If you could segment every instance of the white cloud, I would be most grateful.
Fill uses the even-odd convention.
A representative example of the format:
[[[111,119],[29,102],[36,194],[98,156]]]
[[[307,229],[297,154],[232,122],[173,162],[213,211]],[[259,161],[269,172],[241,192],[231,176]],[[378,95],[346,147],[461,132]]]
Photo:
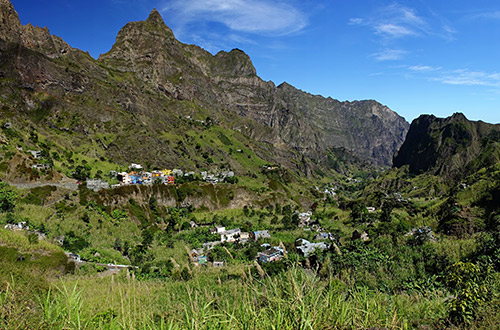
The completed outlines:
[[[165,5],[162,11],[174,16],[176,21],[183,25],[200,22],[217,22],[223,24],[232,30],[238,32],[244,32],[260,34],[281,35],[287,35],[302,30],[307,24],[307,18],[303,13],[288,3],[280,1],[264,0],[173,0]]]
[[[407,68],[411,70],[412,71],[417,71],[421,72],[426,71],[434,71],[442,69],[440,68],[435,68],[430,66],[424,65],[414,65],[416,66],[411,66]]]
[[[374,57],[376,60],[381,61],[388,61],[401,60],[408,52],[403,50],[397,49],[385,49],[385,50],[375,53],[370,56]]]
[[[349,24],[352,25],[360,25],[364,23],[364,20],[361,18],[352,18],[349,20]]]
[[[500,73],[496,72],[474,71],[469,69],[445,70],[440,67],[433,67],[424,65],[407,66],[406,68],[414,73],[418,73],[429,80],[436,81],[449,85],[474,86],[479,86],[500,88]]]
[[[374,27],[375,30],[377,34],[395,38],[397,38],[415,34],[415,32],[403,26],[394,24],[379,24]]]
[[[444,73],[439,77],[433,79],[441,82],[445,84],[455,85],[474,86],[484,86],[495,87],[500,88],[500,73],[490,73],[482,71],[471,71],[467,69],[463,69],[445,73]]]
[[[490,19],[500,19],[500,11],[492,11],[490,12],[486,12],[478,14],[473,16],[473,18],[478,18],[485,19],[483,18]]]
[[[380,8],[369,17],[363,18],[353,18],[349,20],[349,25],[356,25],[368,27],[377,35],[383,38],[384,41],[406,37],[437,36],[446,39],[452,39],[452,35],[456,32],[449,24],[443,24],[443,18],[436,15],[427,15],[427,17],[422,16],[414,9],[395,3],[381,8]]]

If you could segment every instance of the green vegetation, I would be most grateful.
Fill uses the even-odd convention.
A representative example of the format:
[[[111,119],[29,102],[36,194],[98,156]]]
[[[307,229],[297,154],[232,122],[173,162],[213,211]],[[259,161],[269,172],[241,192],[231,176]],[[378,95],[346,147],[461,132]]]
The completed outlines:
[[[2,328],[15,329],[27,300],[30,317],[22,322],[23,328],[114,329],[138,328],[159,329],[267,329],[271,328],[290,329],[366,329],[370,328],[409,329],[422,327],[493,328],[498,324],[499,280],[499,219],[494,201],[499,185],[492,180],[500,169],[490,168],[470,179],[468,188],[457,189],[429,176],[412,177],[403,169],[386,172],[375,179],[337,180],[334,197],[326,194],[320,189],[304,189],[293,182],[294,178],[282,170],[259,174],[280,184],[274,189],[254,191],[259,200],[231,209],[227,208],[230,191],[235,197],[242,184],[220,184],[215,186],[193,181],[176,186],[130,187],[98,193],[91,192],[83,188],[71,195],[53,186],[35,188],[28,191],[17,191],[6,184],[2,186],[6,196],[18,196],[14,206],[0,214],[0,224],[26,221],[31,229],[18,231],[0,230],[0,251],[6,257],[2,259]],[[220,240],[220,236],[210,233],[210,223],[249,232],[267,229],[272,237],[245,243],[224,243],[204,252],[208,263],[224,261],[224,267],[198,266],[189,250],[203,248],[203,243]],[[312,210],[312,219],[334,238],[330,249],[303,257],[296,247],[296,240],[302,238],[313,242],[317,233],[300,228],[297,213],[306,207]],[[256,265],[254,260],[258,252],[264,251],[263,243],[283,247],[288,255],[279,262]],[[80,255],[87,263],[76,267],[61,256],[61,248],[51,243],[57,236],[64,236],[63,249]],[[110,275],[99,263],[130,264],[137,267]],[[198,198],[218,207],[212,210],[181,204],[192,198]],[[39,239],[33,230],[46,234],[46,238]],[[173,199],[176,206],[167,206],[164,201]],[[190,222],[209,226],[192,228]],[[472,219],[474,227],[464,227],[461,223],[469,224]],[[32,282],[29,276],[37,276],[39,280]],[[359,238],[364,231],[366,240]]]

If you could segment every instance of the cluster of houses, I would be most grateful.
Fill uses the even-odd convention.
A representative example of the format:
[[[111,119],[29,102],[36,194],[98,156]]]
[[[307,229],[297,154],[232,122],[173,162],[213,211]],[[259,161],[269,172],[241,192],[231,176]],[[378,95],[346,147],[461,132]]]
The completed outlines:
[[[202,248],[191,250],[191,260],[197,265],[207,265],[207,253],[214,247],[223,243],[231,243],[236,242],[244,244],[251,240],[256,241],[266,238],[271,238],[269,231],[265,230],[250,232],[242,232],[240,228],[236,228],[227,230],[224,226],[220,226],[216,225],[211,229],[211,233],[220,236],[220,240],[204,243]],[[334,237],[329,233],[324,232],[321,228],[317,228],[318,234],[313,238],[319,242],[313,243],[301,238],[296,241],[297,252],[308,258],[315,250],[325,250],[330,248],[330,244],[324,241],[334,241]],[[267,243],[265,243],[260,246],[267,250],[257,253],[256,259],[260,262],[265,263],[279,261],[286,255],[286,251],[281,246],[272,246]],[[304,225],[312,223],[310,219],[312,212],[305,212],[298,215]],[[215,261],[213,266],[222,266],[224,263]],[[190,226],[194,227],[199,226],[192,222]]]
[[[194,263],[198,265],[207,265],[207,253],[214,247],[223,243],[233,243],[237,242],[243,244],[249,242],[250,240],[257,241],[260,239],[269,238],[271,237],[270,233],[266,230],[257,231],[251,232],[242,232],[240,228],[228,229],[228,230],[223,226],[219,226],[217,225],[211,229],[211,233],[214,234],[219,235],[220,239],[216,241],[208,242],[203,243],[203,247],[199,249],[195,249],[191,250],[191,256]],[[216,266],[222,266],[223,262],[215,261],[213,265]],[[193,227],[197,227],[197,225],[192,225]]]
[[[45,164],[37,163],[39,164],[35,164],[31,165],[31,168],[37,170],[47,170],[51,168],[51,165],[49,164]],[[32,155],[33,158],[38,160],[38,159],[42,158],[42,154],[41,150],[28,150],[28,153]],[[22,148],[20,147],[16,148],[21,151],[22,151]]]
[[[46,234],[38,231],[36,230],[30,230],[30,228],[27,222],[19,222],[16,224],[7,224],[3,227],[6,229],[14,231],[28,231],[29,233],[33,233],[37,235],[38,237],[38,239],[44,239],[46,238]]]
[[[420,227],[411,229],[408,233],[405,234],[405,236],[418,236],[418,237],[427,239],[431,241],[436,241],[436,238],[433,233],[431,228],[428,226],[423,226],[425,227]]]
[[[152,183],[170,185],[174,185],[177,177],[188,177],[196,175],[195,171],[184,172],[179,169],[172,169],[154,170],[150,172],[144,170],[141,165],[132,163],[129,167],[129,172],[123,172],[111,171],[110,175],[118,180],[119,184],[110,185],[105,181],[98,179],[93,180],[89,179],[87,181],[87,188],[96,191],[103,189],[115,188],[126,185],[152,185]],[[206,171],[202,171],[200,174],[202,180],[208,183],[216,184],[223,181],[227,178],[231,178],[235,175],[233,171],[219,171],[214,173],[210,173]]]

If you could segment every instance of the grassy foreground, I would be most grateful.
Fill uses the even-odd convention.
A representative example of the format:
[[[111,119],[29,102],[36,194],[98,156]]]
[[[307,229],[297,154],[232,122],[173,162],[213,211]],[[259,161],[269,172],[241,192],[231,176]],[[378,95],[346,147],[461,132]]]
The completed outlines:
[[[196,270],[193,279],[186,281],[138,281],[126,272],[101,278],[79,277],[68,277],[53,284],[47,291],[37,296],[38,305],[32,307],[37,311],[36,324],[25,323],[23,328],[30,329],[325,329],[364,329],[376,327],[385,327],[391,329],[412,329],[421,325],[430,326],[446,313],[443,294],[439,292],[412,295],[404,294],[389,295],[362,288],[350,288],[337,279],[320,280],[313,272],[299,268],[293,267],[275,277],[257,278],[251,274],[250,268],[234,268],[227,272],[217,274],[212,270]],[[20,329],[17,325],[5,318],[6,307],[15,299],[15,284],[11,283],[1,297],[3,318],[0,324],[2,329]]]

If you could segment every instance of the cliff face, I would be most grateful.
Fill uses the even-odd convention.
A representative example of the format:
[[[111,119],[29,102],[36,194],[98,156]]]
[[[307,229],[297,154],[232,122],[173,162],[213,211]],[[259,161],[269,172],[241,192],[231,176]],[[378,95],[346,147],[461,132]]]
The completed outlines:
[[[457,113],[447,118],[437,118],[431,115],[423,115],[413,121],[408,132],[406,140],[394,158],[394,167],[400,167],[407,164],[411,173],[416,174],[427,172],[448,177],[457,178],[494,164],[500,161],[500,125],[496,125],[480,122],[469,121],[462,113]]]
[[[34,125],[43,125],[75,133],[71,138],[78,145],[87,138],[97,140],[96,136],[100,134],[120,135],[120,130],[127,129],[128,134],[102,144],[104,153],[113,160],[122,161],[125,153],[136,155],[140,151],[137,140],[157,146],[150,152],[141,152],[141,158],[154,164],[167,163],[179,157],[179,152],[169,144],[159,143],[158,136],[169,130],[182,130],[185,123],[180,119],[188,116],[209,117],[222,126],[245,134],[256,143],[254,149],[266,159],[294,166],[295,160],[312,165],[304,157],[321,166],[327,150],[339,147],[366,162],[378,165],[390,165],[394,152],[402,145],[409,124],[393,111],[375,101],[340,102],[336,100],[308,94],[285,83],[278,86],[259,78],[249,56],[240,50],[222,51],[214,56],[199,47],[180,43],[155,9],[146,21],[129,23],[119,32],[112,49],[97,60],[92,59],[89,55],[71,47],[58,37],[50,35],[48,29],[20,25],[17,14],[8,0],[0,0],[0,19],[3,23],[0,27],[0,74],[8,78],[1,88],[2,93],[12,95],[11,102],[5,105],[4,113],[12,113],[29,119],[37,109],[43,108],[43,117]],[[68,123],[67,117],[79,119]]]

